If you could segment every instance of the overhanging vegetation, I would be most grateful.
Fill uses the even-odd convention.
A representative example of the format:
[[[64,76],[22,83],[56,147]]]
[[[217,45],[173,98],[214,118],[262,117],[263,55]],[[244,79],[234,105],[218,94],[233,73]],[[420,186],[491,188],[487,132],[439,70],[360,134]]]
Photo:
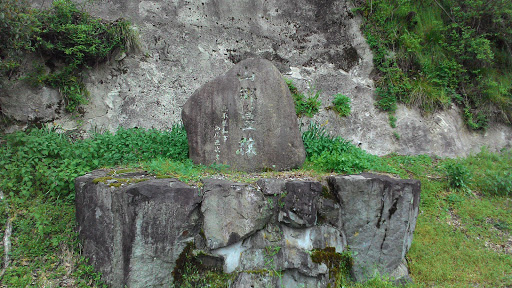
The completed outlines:
[[[469,128],[477,130],[486,128],[491,120],[511,124],[512,117],[512,2],[505,0],[490,1],[468,0],[402,0],[398,1],[384,0],[356,1],[357,9],[364,19],[363,30],[368,42],[374,53],[374,62],[377,73],[377,85],[378,107],[392,115],[396,109],[396,102],[418,107],[425,113],[431,113],[455,103],[461,107],[465,121]]]

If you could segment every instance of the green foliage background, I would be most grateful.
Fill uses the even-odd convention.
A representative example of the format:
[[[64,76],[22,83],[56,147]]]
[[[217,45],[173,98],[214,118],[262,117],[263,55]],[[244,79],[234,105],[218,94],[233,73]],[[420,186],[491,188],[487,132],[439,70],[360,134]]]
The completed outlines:
[[[79,105],[85,103],[88,93],[83,82],[81,73],[84,69],[108,59],[115,52],[129,50],[138,47],[136,33],[131,29],[128,21],[121,19],[111,22],[95,18],[80,9],[70,0],[55,0],[49,10],[40,10],[32,8],[25,0],[0,0],[0,66],[0,84],[5,85],[10,81],[17,79],[20,70],[30,71],[23,78],[30,84],[34,86],[44,85],[58,89],[66,101],[66,111],[71,112],[76,111]],[[38,62],[28,63],[24,60],[29,52],[38,57]]]
[[[184,128],[180,126],[176,126],[170,131],[161,132],[156,130],[130,129],[119,129],[116,134],[109,133],[97,134],[90,138],[85,140],[72,141],[66,136],[47,129],[35,129],[24,132],[16,132],[5,137],[5,143],[0,149],[0,189],[14,197],[28,198],[39,196],[74,199],[74,178],[100,167],[137,163],[157,158],[163,158],[176,161],[184,161],[188,156],[188,145]]]
[[[363,31],[374,53],[374,63],[378,73],[377,87],[378,105],[384,111],[395,112],[397,102],[419,107],[426,114],[455,103],[462,108],[464,120],[471,129],[485,129],[491,119],[511,124],[512,115],[512,2],[507,0],[486,1],[474,0],[429,0],[425,1],[413,0],[373,0],[371,1],[356,1],[357,9],[364,18]]]

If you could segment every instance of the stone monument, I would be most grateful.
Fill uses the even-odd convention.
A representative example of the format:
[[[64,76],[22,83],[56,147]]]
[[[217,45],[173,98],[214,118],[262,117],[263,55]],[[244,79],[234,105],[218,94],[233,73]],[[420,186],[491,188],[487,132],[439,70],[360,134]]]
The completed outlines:
[[[275,66],[269,61],[262,59],[247,59],[237,64],[224,75],[216,78],[202,86],[191,96],[183,107],[182,118],[188,137],[190,158],[197,164],[210,165],[214,163],[228,165],[234,169],[243,171],[282,170],[300,167],[305,159],[305,152],[299,129],[293,100],[283,77]]]

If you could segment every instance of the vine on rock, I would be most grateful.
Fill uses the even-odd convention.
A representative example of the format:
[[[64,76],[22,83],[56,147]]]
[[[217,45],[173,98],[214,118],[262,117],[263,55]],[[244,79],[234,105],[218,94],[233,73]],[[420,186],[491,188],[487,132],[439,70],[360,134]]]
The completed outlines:
[[[0,46],[0,82],[19,78],[22,69],[29,72],[22,78],[35,87],[42,85],[58,89],[64,98],[67,112],[75,112],[80,105],[85,103],[88,93],[83,81],[82,71],[94,65],[108,60],[113,54],[138,49],[139,45],[136,32],[132,28],[128,21],[121,19],[112,22],[96,18],[81,10],[71,0],[55,0],[49,10],[40,10],[31,8],[29,4],[22,0],[1,0],[0,5]],[[38,58],[37,63],[24,63],[27,53],[31,53]],[[25,64],[32,67],[23,67]]]

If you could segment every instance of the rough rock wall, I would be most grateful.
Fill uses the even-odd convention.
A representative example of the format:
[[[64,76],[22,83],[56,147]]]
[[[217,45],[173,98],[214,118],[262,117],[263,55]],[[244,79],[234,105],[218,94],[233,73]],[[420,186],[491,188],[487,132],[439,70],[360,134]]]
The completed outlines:
[[[103,129],[114,130],[119,126],[167,129],[180,120],[181,108],[194,91],[203,84],[226,71],[236,63],[251,56],[259,56],[270,60],[302,90],[320,90],[323,107],[329,106],[334,94],[343,93],[352,99],[352,114],[346,118],[340,118],[334,112],[323,109],[313,120],[324,125],[333,134],[342,136],[372,153],[381,155],[396,152],[402,154],[434,154],[442,156],[460,156],[479,149],[483,144],[494,150],[512,146],[512,128],[497,124],[484,133],[470,133],[464,125],[455,107],[432,116],[422,117],[418,111],[400,106],[397,112],[397,127],[394,131],[388,124],[387,114],[374,108],[374,86],[370,74],[373,68],[371,52],[360,30],[360,20],[352,13],[350,1],[319,0],[250,0],[233,1],[223,0],[171,1],[103,0],[93,2],[85,1],[84,7],[94,15],[112,20],[123,16],[139,28],[143,52],[100,66],[90,72],[87,82],[91,97],[84,116],[82,129]],[[54,122],[66,129],[78,128],[76,122],[68,116]],[[50,1],[33,0],[34,5],[48,5]],[[400,137],[399,141],[392,133],[396,131]],[[308,123],[310,119],[303,119],[302,123]]]
[[[141,172],[118,173],[114,170],[97,170],[75,179],[77,221],[84,254],[102,275],[102,279],[114,287],[170,287],[180,287],[180,273],[185,267],[184,259],[198,265],[198,271],[203,265],[232,274],[236,279],[230,284],[230,288],[261,287],[333,287],[337,273],[333,267],[345,267],[357,281],[364,281],[376,274],[389,276],[396,280],[408,280],[408,271],[405,256],[411,245],[420,203],[420,182],[416,180],[402,180],[374,174],[332,176],[322,180],[328,187],[317,181],[289,179],[263,178],[252,184],[232,182],[224,179],[203,179],[201,187],[192,187],[175,179],[159,179]],[[342,257],[348,246],[352,257]],[[193,257],[201,257],[197,263]]]

